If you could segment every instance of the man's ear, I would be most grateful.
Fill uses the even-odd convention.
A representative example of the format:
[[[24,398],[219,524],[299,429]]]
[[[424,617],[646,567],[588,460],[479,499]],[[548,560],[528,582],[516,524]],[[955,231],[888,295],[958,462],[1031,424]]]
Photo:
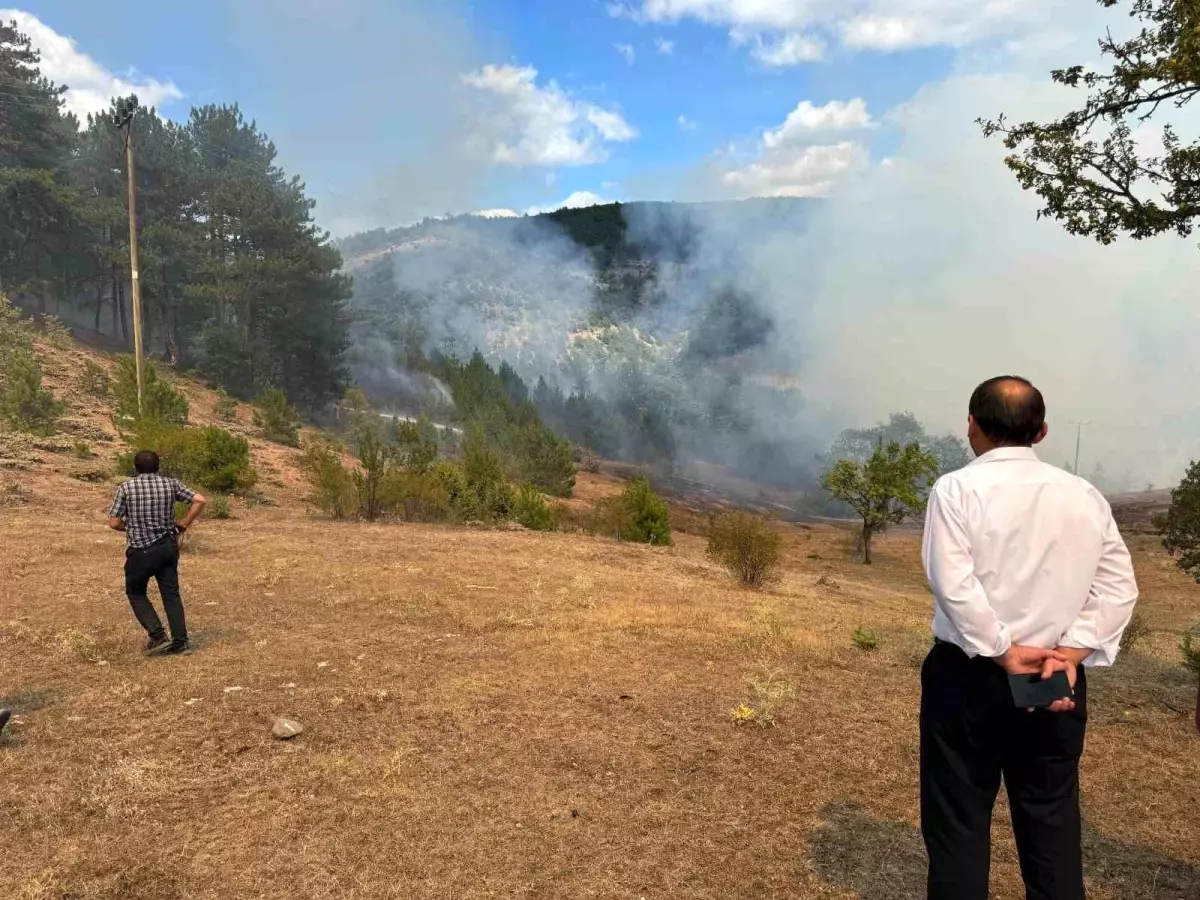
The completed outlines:
[[[1038,434],[1034,439],[1033,444],[1036,445],[1045,440],[1049,433],[1049,427],[1048,422],[1044,422]]]

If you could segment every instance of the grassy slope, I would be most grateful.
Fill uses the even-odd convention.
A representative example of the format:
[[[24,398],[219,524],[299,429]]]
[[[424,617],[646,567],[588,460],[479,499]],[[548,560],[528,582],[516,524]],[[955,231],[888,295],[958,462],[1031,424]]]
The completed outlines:
[[[705,558],[702,538],[684,534],[670,550],[620,545],[602,538],[399,525],[330,524],[304,507],[292,451],[255,442],[254,454],[275,507],[235,508],[235,521],[202,523],[186,552],[182,578],[197,654],[146,662],[120,585],[121,538],[103,529],[102,511],[112,486],[69,478],[83,462],[7,437],[0,450],[7,472],[30,496],[29,503],[0,507],[0,693],[21,715],[0,747],[0,844],[5,852],[4,896],[23,898],[540,898],[919,897],[923,860],[916,826],[916,698],[930,602],[920,575],[915,534],[883,537],[872,569],[853,564],[851,534],[828,526],[788,528],[784,576],[763,595],[740,591]],[[1183,578],[1146,537],[1136,537],[1136,557],[1154,635],[1113,672],[1096,679],[1085,778],[1089,874],[1097,898],[1192,898],[1200,895],[1200,745],[1189,724],[1194,688],[1174,665],[1176,633],[1200,610],[1200,587]],[[772,673],[797,689],[772,730],[731,725],[730,707],[756,700],[745,679]],[[994,895],[1016,899],[1020,879],[1004,819],[998,816]],[[70,415],[106,457],[119,449],[98,404],[78,402]],[[89,353],[51,351],[50,381],[63,395]],[[289,744],[271,740],[270,722],[283,713],[299,718],[309,731]],[[874,655],[855,651],[849,636],[860,623],[883,630],[884,646]],[[584,474],[578,504],[617,490],[615,480]],[[214,396],[192,384],[193,420],[210,419]]]

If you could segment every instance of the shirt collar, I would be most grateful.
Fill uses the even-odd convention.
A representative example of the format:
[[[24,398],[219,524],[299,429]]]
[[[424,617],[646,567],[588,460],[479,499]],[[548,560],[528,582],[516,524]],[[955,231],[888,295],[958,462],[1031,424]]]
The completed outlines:
[[[1031,447],[999,447],[981,455],[974,460],[971,465],[1008,461],[1039,461],[1039,457]]]

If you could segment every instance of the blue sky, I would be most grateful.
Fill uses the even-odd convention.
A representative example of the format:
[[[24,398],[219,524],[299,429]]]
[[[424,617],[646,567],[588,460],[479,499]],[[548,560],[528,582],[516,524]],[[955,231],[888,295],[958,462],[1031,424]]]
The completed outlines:
[[[23,8],[47,33],[72,40],[71,52],[158,100],[161,114],[182,119],[192,104],[235,101],[275,139],[285,165],[305,178],[318,202],[318,217],[336,232],[403,222],[422,215],[478,209],[552,207],[565,200],[698,198],[765,193],[827,194],[832,184],[818,170],[809,181],[754,176],[734,185],[722,181],[723,172],[754,164],[765,131],[778,129],[798,104],[862,99],[872,121],[951,69],[957,40],[923,39],[901,49],[848,47],[837,38],[838,16],[806,16],[811,0],[780,0],[798,9],[797,31],[741,10],[763,5],[739,0],[644,0],[619,6],[597,0],[474,0],[396,3],[385,0],[266,0],[163,3],[152,0],[45,0]],[[511,144],[518,136],[498,125],[480,144],[467,119],[485,114],[495,126],[512,110],[492,86],[465,87],[462,78],[487,66],[532,72],[530,101],[553,99],[583,117],[578,137],[597,141],[590,154],[529,154],[503,162],[486,142]],[[829,137],[832,146],[850,137],[860,153],[826,160],[826,166],[852,168],[887,156],[889,128],[872,127]],[[766,63],[761,51],[807,29],[804,40],[824,44],[820,57],[785,65]],[[47,73],[79,90],[100,77],[82,77],[76,61],[47,50]],[[618,116],[626,131],[596,135],[585,120],[592,107]],[[457,157],[451,167],[424,178],[449,156]],[[860,0],[865,11],[888,3]],[[430,191],[441,178],[458,183]],[[469,142],[472,159],[457,158]]]

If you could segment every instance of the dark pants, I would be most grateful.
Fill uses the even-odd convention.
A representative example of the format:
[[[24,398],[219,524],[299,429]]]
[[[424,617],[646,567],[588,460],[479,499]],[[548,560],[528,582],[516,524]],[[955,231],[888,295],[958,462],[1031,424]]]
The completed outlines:
[[[922,672],[920,769],[922,830],[929,858],[928,900],[986,900],[988,893],[992,813],[1002,776],[1007,789],[1017,847],[1028,900],[1084,900],[1078,770],[1086,726],[1086,678],[1081,667],[1076,687],[1076,710],[1070,713],[1030,712],[1015,707],[1005,672],[989,658],[970,659],[953,644],[937,643],[925,661]]]
[[[178,574],[179,548],[175,537],[170,537],[145,549],[128,548],[125,566],[126,593],[136,618],[151,638],[159,638],[165,635],[161,621],[147,595],[149,579],[154,578],[158,585],[173,641],[180,644],[187,640],[186,620],[179,587]]]

